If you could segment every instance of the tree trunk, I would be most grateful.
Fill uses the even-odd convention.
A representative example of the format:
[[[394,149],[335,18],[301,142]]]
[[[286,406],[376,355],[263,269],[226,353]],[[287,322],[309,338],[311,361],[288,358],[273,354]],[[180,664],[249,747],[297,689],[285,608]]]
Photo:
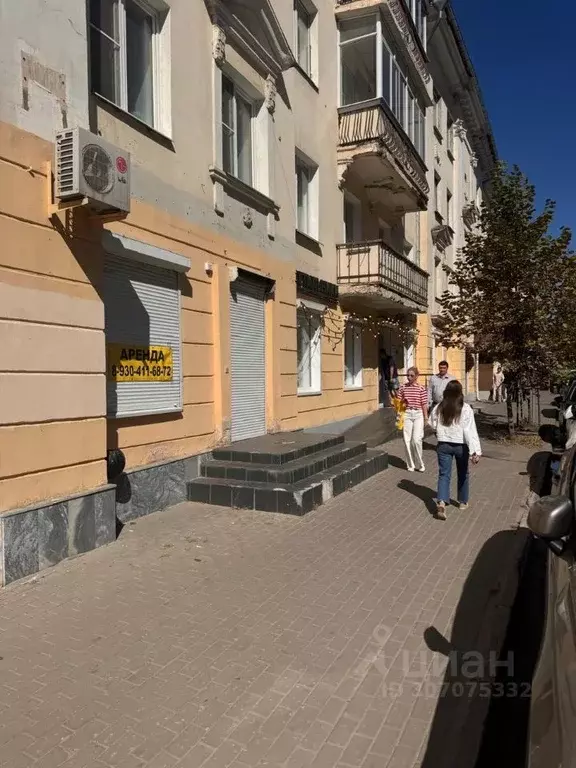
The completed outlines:
[[[511,388],[508,388],[506,395],[507,422],[509,435],[512,436],[514,433],[513,403]]]

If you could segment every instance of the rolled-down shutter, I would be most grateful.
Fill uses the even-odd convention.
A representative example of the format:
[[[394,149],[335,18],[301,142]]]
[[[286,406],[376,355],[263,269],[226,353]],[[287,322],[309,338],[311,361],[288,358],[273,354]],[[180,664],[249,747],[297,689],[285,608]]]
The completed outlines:
[[[104,283],[106,345],[116,344],[137,347],[170,347],[172,356],[172,379],[168,381],[143,381],[117,382],[107,379],[107,411],[109,417],[118,417],[171,412],[182,410],[182,373],[180,317],[180,296],[177,273],[173,270],[154,267],[128,259],[106,256]]]
[[[231,373],[232,415],[231,435],[233,442],[266,434],[265,364],[265,287],[263,283],[240,277],[231,283],[230,306],[231,350]]]

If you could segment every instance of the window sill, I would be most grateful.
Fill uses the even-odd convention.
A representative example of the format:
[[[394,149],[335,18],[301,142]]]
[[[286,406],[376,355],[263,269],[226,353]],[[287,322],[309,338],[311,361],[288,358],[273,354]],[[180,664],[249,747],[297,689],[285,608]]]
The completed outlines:
[[[273,213],[276,217],[281,207],[273,200],[253,187],[215,166],[210,166],[209,171],[211,180],[215,183],[220,184],[224,189],[232,191],[246,200],[254,207],[262,210],[267,213]]]
[[[322,390],[304,391],[298,390],[297,392],[297,396],[300,397],[318,396],[322,395]]]
[[[363,385],[355,386],[349,386],[345,385],[344,387],[344,391],[346,392],[355,391],[362,391],[363,389]]]
[[[318,240],[304,232],[296,228],[295,233],[295,242],[302,247],[307,249],[313,252],[317,255],[322,255],[322,250],[321,252],[322,244]]]
[[[96,92],[92,94],[98,103],[108,112],[121,119],[121,120],[140,132],[145,134],[170,150],[174,151],[173,138],[169,135],[164,133],[137,117],[133,115]]]
[[[311,76],[296,62],[294,66],[295,69],[306,81],[318,94],[319,92],[319,87]]]

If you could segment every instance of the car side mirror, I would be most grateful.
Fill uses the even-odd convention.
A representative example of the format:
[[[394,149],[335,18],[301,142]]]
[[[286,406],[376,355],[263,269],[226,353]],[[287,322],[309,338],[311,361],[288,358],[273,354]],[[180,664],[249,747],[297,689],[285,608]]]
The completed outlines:
[[[530,508],[528,516],[528,526],[532,533],[546,542],[554,553],[559,555],[563,553],[565,546],[564,538],[570,534],[574,521],[574,509],[571,500],[564,496],[545,496],[536,501]]]
[[[565,438],[560,429],[552,424],[547,424],[541,426],[538,431],[538,435],[542,441],[551,445],[555,449],[563,450],[565,443]]]

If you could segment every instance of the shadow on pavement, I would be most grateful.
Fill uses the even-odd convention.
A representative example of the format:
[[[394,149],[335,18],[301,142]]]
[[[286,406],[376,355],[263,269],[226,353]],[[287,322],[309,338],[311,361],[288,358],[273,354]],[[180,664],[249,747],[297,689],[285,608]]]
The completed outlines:
[[[502,654],[503,659],[512,653],[514,661],[512,681],[498,678],[496,684],[499,694],[502,686],[506,695],[493,697],[485,725],[482,745],[475,768],[492,768],[498,765],[504,765],[508,768],[526,768],[530,709],[530,688],[538,658],[544,627],[546,598],[547,547],[541,540],[532,539],[529,546],[528,555],[517,596],[514,605]]]
[[[423,635],[429,649],[447,658],[448,662],[443,679],[432,680],[429,691],[425,690],[420,695],[434,695],[438,699],[426,751],[420,768],[474,768],[492,691],[491,679],[499,669],[497,664],[504,639],[509,610],[513,602],[517,583],[518,560],[526,544],[528,533],[523,529],[516,531],[500,531],[490,538],[481,549],[467,577],[457,606],[450,637],[445,637],[434,627],[429,627]]]
[[[436,495],[436,491],[428,487],[419,484],[409,479],[403,479],[398,483],[397,487],[411,494],[417,498],[423,501],[430,514],[435,514],[436,510],[436,505],[435,501]]]

